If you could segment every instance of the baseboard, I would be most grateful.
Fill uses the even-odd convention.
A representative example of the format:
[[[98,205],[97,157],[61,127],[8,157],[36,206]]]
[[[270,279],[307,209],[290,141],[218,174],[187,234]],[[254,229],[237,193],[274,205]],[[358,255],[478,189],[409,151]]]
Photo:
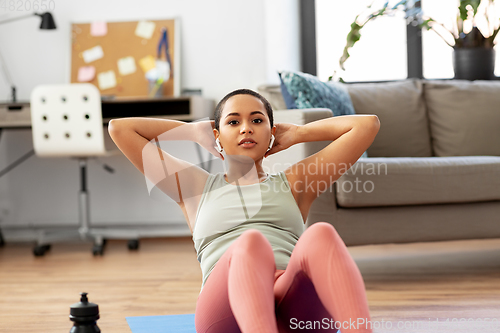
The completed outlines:
[[[109,235],[103,238],[116,239],[122,239],[135,238],[135,234],[140,238],[171,237],[182,237],[191,236],[191,233],[186,223],[184,223],[140,224],[142,223],[122,225],[105,225],[93,224],[92,229],[96,231]],[[76,230],[79,226],[57,225],[46,225],[33,227],[31,226],[7,225],[0,225],[0,229],[6,242],[36,242],[42,229],[48,232],[55,231],[67,231]]]

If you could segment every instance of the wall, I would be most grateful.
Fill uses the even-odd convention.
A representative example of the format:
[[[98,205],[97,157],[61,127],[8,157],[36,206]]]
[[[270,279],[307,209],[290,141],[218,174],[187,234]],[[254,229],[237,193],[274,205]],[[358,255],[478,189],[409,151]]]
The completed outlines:
[[[56,0],[53,13],[58,29],[50,32],[37,30],[40,22],[37,17],[0,25],[0,50],[18,89],[18,100],[28,100],[32,89],[39,84],[69,83],[70,53],[70,23],[98,20],[119,21],[179,17],[181,21],[181,88],[201,88],[205,97],[218,100],[230,91],[242,87],[256,89],[258,85],[270,82],[277,83],[276,70],[283,69],[299,70],[298,5],[297,0],[217,0],[205,1],[201,0],[97,1]],[[53,225],[57,224],[76,225],[78,220],[77,206],[79,182],[78,161],[67,159],[44,159],[33,156],[0,179],[0,227]],[[164,225],[185,223],[181,211],[173,201],[165,197],[152,198],[148,195],[144,178],[123,155],[101,158],[101,163],[106,163],[117,170],[114,174],[107,173],[96,160],[89,161],[88,179],[91,196],[91,218],[97,224],[133,224],[150,223]],[[0,140],[0,170],[33,148],[30,129],[4,131]],[[10,93],[9,85],[0,78],[0,100],[8,100]],[[0,11],[0,20],[21,16],[30,12]],[[169,153],[181,158],[183,150],[193,152],[194,143],[185,143],[190,145]],[[222,165],[215,160],[212,173],[222,169]],[[114,148],[112,141],[107,137],[107,147]],[[189,234],[187,225],[183,231]]]

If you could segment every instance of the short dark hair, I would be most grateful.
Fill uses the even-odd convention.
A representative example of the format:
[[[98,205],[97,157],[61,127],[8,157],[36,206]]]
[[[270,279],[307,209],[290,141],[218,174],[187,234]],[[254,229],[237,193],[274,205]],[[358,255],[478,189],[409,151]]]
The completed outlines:
[[[215,111],[215,117],[214,121],[215,123],[215,127],[219,132],[220,128],[220,120],[223,108],[224,108],[225,104],[229,98],[238,95],[250,95],[255,97],[259,99],[264,105],[270,121],[271,129],[273,126],[273,111],[271,105],[268,100],[258,93],[252,90],[248,89],[238,89],[229,93],[221,99],[221,100],[217,105]]]

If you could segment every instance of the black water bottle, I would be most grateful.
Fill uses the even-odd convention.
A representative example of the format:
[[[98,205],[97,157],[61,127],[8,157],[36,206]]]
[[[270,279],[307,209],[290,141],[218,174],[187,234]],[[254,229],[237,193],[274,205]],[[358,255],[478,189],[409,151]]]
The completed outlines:
[[[70,310],[70,320],[74,322],[74,326],[71,328],[70,333],[100,333],[101,331],[97,326],[96,322],[99,318],[99,312],[98,305],[93,303],[88,302],[87,293],[84,292],[80,294],[81,296],[80,302],[71,305]]]

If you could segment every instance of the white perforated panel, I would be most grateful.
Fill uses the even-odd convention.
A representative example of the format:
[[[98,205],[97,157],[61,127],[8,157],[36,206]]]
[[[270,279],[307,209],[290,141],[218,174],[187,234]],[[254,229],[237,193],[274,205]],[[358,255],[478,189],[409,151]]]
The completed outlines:
[[[49,156],[92,156],[105,154],[100,93],[94,85],[86,83],[80,84],[52,85],[44,85],[36,87],[31,94],[31,117],[34,149],[37,155],[42,157]]]

